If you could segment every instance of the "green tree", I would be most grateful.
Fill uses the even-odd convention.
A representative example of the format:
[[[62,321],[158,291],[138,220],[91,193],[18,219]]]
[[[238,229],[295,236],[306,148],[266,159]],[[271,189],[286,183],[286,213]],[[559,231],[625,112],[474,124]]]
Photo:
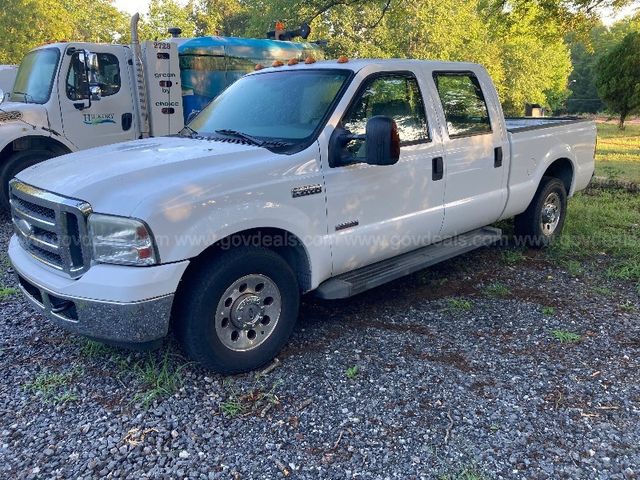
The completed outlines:
[[[191,37],[195,36],[196,30],[193,15],[193,4],[190,2],[184,7],[175,0],[151,0],[147,14],[143,16],[142,22],[140,28],[140,34],[141,40],[151,40],[167,38],[168,36],[167,30],[172,27],[179,27],[182,31],[182,36]]]
[[[5,64],[15,64],[20,63],[25,54],[36,46],[49,42],[66,40],[75,41],[112,42],[121,38],[128,29],[126,15],[115,8],[110,0],[12,0],[4,2],[0,12],[0,63]]]
[[[68,14],[61,4],[44,0],[13,0],[5,2],[0,10],[0,55],[0,64],[19,64],[27,52],[36,46],[52,41],[66,39],[74,32],[72,26],[68,21]]]
[[[600,96],[611,110],[620,115],[619,128],[624,130],[624,122],[629,115],[640,109],[640,32],[631,32],[623,40],[600,59],[597,64],[597,78],[596,83]]]

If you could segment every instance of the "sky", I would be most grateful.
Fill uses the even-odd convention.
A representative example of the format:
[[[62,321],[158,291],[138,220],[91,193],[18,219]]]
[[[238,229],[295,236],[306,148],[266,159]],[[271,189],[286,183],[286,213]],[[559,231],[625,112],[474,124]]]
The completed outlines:
[[[120,9],[131,14],[138,12],[142,14],[146,13],[149,4],[149,0],[115,0],[114,3]],[[634,6],[628,7],[614,15],[612,12],[604,12],[603,16],[603,20],[605,24],[609,25],[613,23],[617,20],[631,14],[636,9],[640,8],[640,1],[636,1]],[[177,0],[181,3],[185,4],[188,0]]]

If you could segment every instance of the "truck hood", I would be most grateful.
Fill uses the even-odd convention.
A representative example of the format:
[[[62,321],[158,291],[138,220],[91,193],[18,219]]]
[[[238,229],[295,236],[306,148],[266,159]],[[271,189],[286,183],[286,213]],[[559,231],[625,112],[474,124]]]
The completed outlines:
[[[20,120],[39,127],[49,127],[47,111],[44,105],[30,103],[10,102],[3,102],[0,106],[0,125],[10,122],[20,122]]]
[[[178,137],[160,137],[117,144],[85,150],[55,158],[26,169],[18,174],[17,178],[26,183],[57,194],[90,202],[94,211],[127,216],[149,195],[191,184],[199,178],[208,177],[241,167],[246,168],[247,162],[261,162],[275,154],[263,148],[226,142]]]

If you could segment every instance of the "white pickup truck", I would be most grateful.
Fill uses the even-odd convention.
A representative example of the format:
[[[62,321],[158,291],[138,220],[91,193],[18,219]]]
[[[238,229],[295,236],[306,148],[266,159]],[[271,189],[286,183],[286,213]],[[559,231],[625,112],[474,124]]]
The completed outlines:
[[[15,233],[8,250],[23,293],[38,310],[65,329],[108,343],[144,346],[157,346],[173,327],[188,356],[221,373],[253,370],[273,358],[287,341],[297,318],[300,295],[311,291],[323,298],[344,298],[502,238],[500,230],[487,226],[514,215],[517,234],[534,246],[548,245],[562,230],[569,197],[587,186],[594,172],[595,123],[576,119],[505,119],[494,87],[485,69],[477,64],[403,60],[342,60],[266,68],[243,77],[212,102],[177,136],[139,140],[69,154],[25,169],[11,182],[10,197]]]

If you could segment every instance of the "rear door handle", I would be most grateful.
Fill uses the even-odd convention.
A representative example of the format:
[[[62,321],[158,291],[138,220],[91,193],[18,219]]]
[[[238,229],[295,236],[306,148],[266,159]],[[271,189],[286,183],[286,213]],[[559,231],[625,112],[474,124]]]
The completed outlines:
[[[494,168],[498,168],[502,166],[503,162],[503,152],[502,147],[496,147],[494,150]]]
[[[437,157],[432,159],[432,180],[435,181],[441,180],[443,177],[444,170],[443,165],[443,158],[441,157]]]

